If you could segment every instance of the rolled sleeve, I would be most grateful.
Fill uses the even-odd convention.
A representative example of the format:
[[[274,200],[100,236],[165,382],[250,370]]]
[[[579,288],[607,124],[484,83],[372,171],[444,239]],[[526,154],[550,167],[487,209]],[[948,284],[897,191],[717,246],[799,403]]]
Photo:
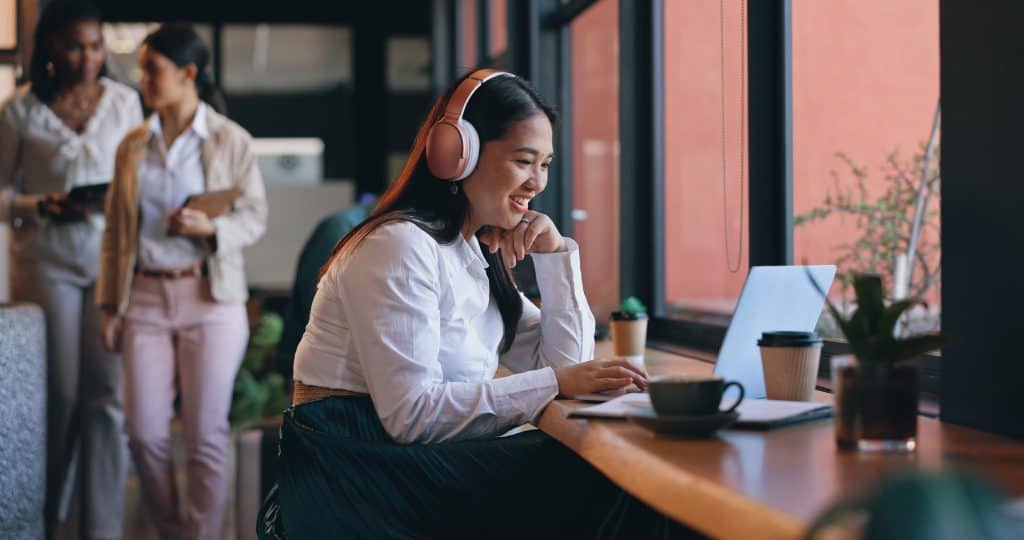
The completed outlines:
[[[582,280],[579,248],[574,240],[566,238],[566,251],[532,255],[542,301],[540,310],[523,297],[523,312],[512,349],[502,355],[501,362],[516,373],[547,367],[561,367],[587,361],[593,358],[595,321],[585,296]]]

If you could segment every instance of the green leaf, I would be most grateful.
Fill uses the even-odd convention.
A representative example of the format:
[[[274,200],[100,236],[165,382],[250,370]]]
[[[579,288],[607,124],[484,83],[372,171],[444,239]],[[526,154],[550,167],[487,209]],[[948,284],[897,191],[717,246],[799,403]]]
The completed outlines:
[[[944,336],[933,334],[910,337],[898,340],[889,340],[883,349],[879,351],[879,360],[889,364],[907,361],[915,361],[924,354],[941,348],[948,343],[948,339]]]
[[[283,320],[281,316],[274,312],[266,312],[261,317],[258,325],[251,337],[250,342],[254,345],[265,347],[275,346],[280,340],[283,329]]]
[[[894,336],[895,327],[899,319],[906,310],[920,302],[916,299],[904,299],[893,303],[889,306],[885,308],[879,323],[879,334]]]
[[[858,306],[856,315],[862,315],[863,323],[869,335],[877,331],[884,308],[884,295],[882,281],[879,276],[867,274],[856,277],[854,281],[854,288]]]
[[[269,398],[269,391],[245,368],[239,370],[234,384],[231,408],[229,412],[229,422],[236,427],[259,422],[263,408]]]
[[[647,312],[646,306],[637,298],[633,296],[630,296],[621,303],[618,310],[623,313],[635,314],[642,314]]]

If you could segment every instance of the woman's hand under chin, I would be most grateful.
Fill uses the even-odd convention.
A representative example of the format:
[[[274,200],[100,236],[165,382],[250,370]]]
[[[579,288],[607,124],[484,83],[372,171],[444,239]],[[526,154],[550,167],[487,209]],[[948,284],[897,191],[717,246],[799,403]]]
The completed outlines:
[[[479,236],[480,241],[489,247],[490,252],[494,253],[500,249],[505,263],[509,268],[513,268],[529,253],[543,253],[560,252],[566,250],[566,243],[552,221],[547,215],[533,211],[528,211],[517,225],[511,229],[502,229],[493,227]]]

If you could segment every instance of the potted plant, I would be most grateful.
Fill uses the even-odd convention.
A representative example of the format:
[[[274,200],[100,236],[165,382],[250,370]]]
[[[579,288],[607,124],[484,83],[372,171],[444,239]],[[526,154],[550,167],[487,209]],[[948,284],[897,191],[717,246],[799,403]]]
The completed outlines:
[[[644,355],[648,318],[646,306],[636,297],[630,296],[620,304],[618,311],[612,312],[610,325],[614,354],[628,359],[635,364],[642,366]]]
[[[886,305],[882,281],[878,275],[858,274],[852,280],[857,306],[851,316],[845,317],[826,296],[828,308],[849,345],[852,355],[834,357],[832,363],[832,376],[835,405],[837,445],[842,448],[855,448],[867,451],[913,451],[916,447],[918,388],[917,360],[925,353],[940,348],[946,341],[942,335],[934,334],[900,337],[896,335],[897,324],[906,310],[918,303],[918,299],[904,299]]]
[[[233,395],[229,418],[232,427],[237,430],[260,425],[266,419],[279,416],[288,405],[288,397],[283,377],[272,369],[271,358],[281,337],[283,324],[281,316],[274,312],[265,312],[260,315],[258,324],[251,334],[250,341],[234,384]]]
[[[1020,516],[1015,515],[1009,506],[1007,496],[986,479],[967,473],[955,471],[905,473],[888,480],[866,494],[841,500],[821,514],[810,526],[805,537],[810,540],[822,538],[898,538],[906,540],[940,540],[1020,538],[1023,523]]]

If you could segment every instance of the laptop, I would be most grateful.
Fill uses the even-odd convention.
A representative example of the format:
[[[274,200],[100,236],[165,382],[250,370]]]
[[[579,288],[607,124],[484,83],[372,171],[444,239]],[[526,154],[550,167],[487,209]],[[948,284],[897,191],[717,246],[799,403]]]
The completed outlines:
[[[717,358],[713,373],[729,381],[739,381],[745,389],[745,397],[749,399],[766,398],[766,393],[759,348],[757,342],[763,332],[780,330],[803,331],[813,331],[824,306],[825,299],[820,291],[829,291],[837,270],[834,265],[814,266],[756,266],[751,268],[738,301]]]
[[[834,265],[814,266],[756,266],[751,268],[738,301],[717,358],[713,373],[728,381],[738,381],[743,385],[746,399],[767,398],[759,348],[757,342],[763,332],[777,330],[814,331],[826,299],[811,282],[812,278],[821,291],[829,291],[837,270]],[[602,402],[621,396],[625,391],[615,390],[574,396],[583,401]],[[731,403],[731,398],[738,397],[738,389],[729,388],[723,403]]]

